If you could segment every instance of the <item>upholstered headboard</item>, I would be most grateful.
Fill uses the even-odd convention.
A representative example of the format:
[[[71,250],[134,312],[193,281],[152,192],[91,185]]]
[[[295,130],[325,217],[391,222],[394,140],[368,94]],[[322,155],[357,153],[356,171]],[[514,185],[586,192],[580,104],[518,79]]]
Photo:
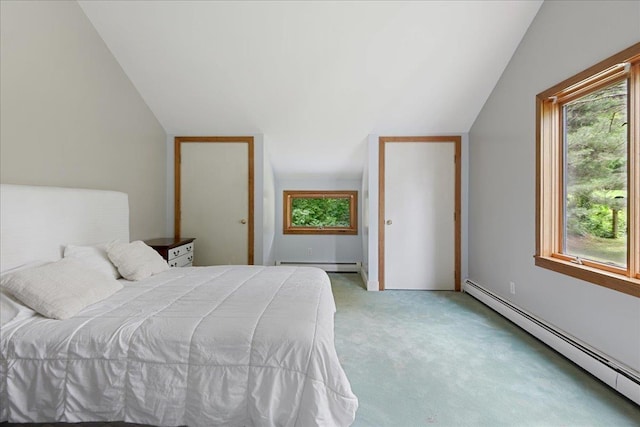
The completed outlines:
[[[85,245],[101,243],[114,240],[129,241],[129,214],[128,195],[120,192],[97,190],[1,184],[0,189],[0,272],[8,270],[33,261],[52,261],[62,258],[64,246],[68,244]]]

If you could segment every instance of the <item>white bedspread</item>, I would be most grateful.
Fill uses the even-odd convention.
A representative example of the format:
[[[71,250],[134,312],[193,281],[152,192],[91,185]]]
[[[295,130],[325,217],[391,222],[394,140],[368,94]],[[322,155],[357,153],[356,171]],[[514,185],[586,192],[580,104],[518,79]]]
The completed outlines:
[[[278,267],[221,266],[214,267],[175,268],[140,282],[124,282],[125,288],[103,301],[87,308],[71,319],[52,320],[37,316],[11,322],[0,330],[1,383],[0,388],[0,419],[15,422],[64,421],[68,422],[121,420],[167,426],[346,426],[352,424],[358,404],[335,352],[333,320],[335,306],[327,274],[314,268]]]

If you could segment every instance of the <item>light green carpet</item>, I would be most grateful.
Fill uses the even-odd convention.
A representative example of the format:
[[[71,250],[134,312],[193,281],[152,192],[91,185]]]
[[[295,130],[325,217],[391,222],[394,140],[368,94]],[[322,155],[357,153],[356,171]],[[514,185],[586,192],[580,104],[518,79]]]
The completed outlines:
[[[366,292],[358,274],[330,274],[337,307],[335,326],[337,352],[360,404],[354,427],[471,426],[554,426],[562,427],[581,426],[640,426],[640,408],[563,357],[467,294],[450,292],[398,291]]]

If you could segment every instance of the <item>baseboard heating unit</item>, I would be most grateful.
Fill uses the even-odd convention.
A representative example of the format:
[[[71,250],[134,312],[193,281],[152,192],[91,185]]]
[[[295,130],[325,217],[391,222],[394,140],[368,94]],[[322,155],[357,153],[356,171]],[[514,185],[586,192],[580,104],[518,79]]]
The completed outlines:
[[[629,399],[640,405],[640,375],[629,368],[621,365],[595,349],[538,318],[472,281],[467,279],[462,290],[494,310],[575,363]]]
[[[328,272],[360,272],[361,268],[361,262],[327,262],[329,263],[321,262],[299,262],[277,261],[275,265],[288,266],[304,266],[315,267],[320,268]]]

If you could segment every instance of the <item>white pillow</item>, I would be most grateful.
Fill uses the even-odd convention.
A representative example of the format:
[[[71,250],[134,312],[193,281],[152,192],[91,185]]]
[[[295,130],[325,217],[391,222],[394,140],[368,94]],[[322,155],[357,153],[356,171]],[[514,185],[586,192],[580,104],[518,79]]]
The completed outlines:
[[[107,250],[107,254],[122,276],[129,280],[140,280],[169,269],[167,262],[152,248],[141,241],[135,241],[130,243],[123,243],[119,242],[111,244]]]
[[[31,268],[20,270],[2,277],[1,286],[9,293],[25,304],[44,316],[55,319],[65,319],[73,316],[86,307],[99,301],[111,295],[124,286],[114,279],[88,267],[76,260],[69,258]]]
[[[121,276],[118,270],[108,257],[107,252],[107,248],[108,244],[103,244],[92,246],[83,246],[67,245],[64,250],[64,258],[73,258],[78,260],[87,266],[99,271],[108,276],[118,280]]]
[[[13,320],[15,319],[33,317],[37,313],[21,303],[11,296],[1,290],[0,291],[0,327],[3,327]]]

